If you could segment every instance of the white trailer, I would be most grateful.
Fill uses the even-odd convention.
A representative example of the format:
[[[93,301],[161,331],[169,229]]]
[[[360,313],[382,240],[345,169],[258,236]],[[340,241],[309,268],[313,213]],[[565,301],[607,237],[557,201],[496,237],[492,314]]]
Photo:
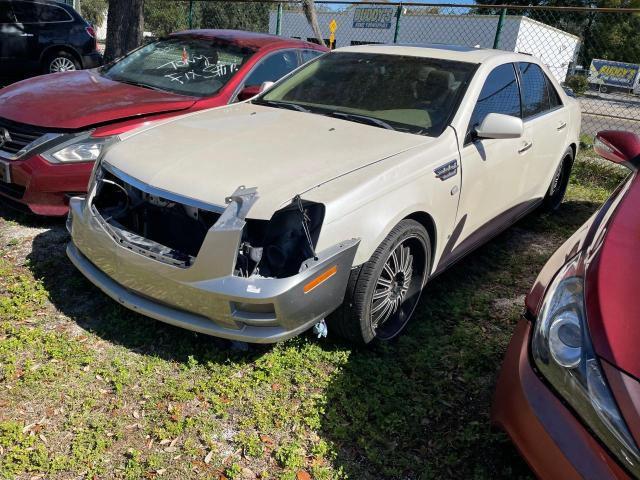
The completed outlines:
[[[430,13],[428,9],[404,9],[397,26],[397,6],[366,5],[353,7],[343,11],[318,13],[319,23],[326,43],[330,37],[329,24],[335,19],[337,26],[335,33],[335,47],[369,43],[394,43],[394,37],[397,43],[438,44],[450,44],[493,48],[499,16],[465,14],[461,15]],[[559,81],[564,82],[571,64],[579,51],[580,41],[578,37],[561,30],[523,16],[505,16],[498,47],[504,50],[528,53],[540,58]],[[281,19],[281,36],[314,40],[315,36],[302,12],[284,10]],[[277,11],[271,11],[269,33],[277,33]]]

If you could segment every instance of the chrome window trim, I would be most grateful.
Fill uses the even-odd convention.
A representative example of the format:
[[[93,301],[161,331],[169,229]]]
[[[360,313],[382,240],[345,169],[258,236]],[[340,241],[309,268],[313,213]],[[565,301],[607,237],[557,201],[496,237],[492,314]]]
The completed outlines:
[[[154,187],[146,183],[141,181],[104,161],[101,164],[102,168],[133,187],[146,193],[155,196],[178,203],[190,206],[196,208],[216,213],[222,214],[226,210],[224,206],[207,203],[196,199],[171,192],[160,188]]]

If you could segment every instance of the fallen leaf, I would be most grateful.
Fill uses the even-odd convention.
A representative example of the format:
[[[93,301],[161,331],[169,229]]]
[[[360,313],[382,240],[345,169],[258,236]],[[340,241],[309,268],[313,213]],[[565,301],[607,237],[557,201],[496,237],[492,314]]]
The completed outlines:
[[[208,465],[211,461],[212,458],[214,454],[214,451],[212,450],[205,456],[204,461],[204,463]]]
[[[311,480],[311,478],[310,474],[303,470],[299,470],[296,475],[296,480]]]

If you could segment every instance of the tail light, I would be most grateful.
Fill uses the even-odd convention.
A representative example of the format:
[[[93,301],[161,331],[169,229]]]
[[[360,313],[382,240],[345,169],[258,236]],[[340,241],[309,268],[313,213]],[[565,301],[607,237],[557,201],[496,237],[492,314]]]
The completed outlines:
[[[94,50],[97,50],[97,37],[95,29],[93,26],[89,26],[85,29],[87,33],[93,40],[94,42]]]

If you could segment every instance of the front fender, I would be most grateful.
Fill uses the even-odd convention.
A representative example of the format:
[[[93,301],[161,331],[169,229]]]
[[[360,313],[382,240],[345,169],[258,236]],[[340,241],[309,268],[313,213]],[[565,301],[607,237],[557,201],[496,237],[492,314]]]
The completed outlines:
[[[454,224],[457,211],[461,177],[460,169],[452,176],[443,180],[436,177],[434,169],[454,160],[460,162],[455,136],[452,131],[446,131],[437,141],[422,149],[415,149],[340,177],[307,192],[303,197],[308,200],[324,203],[326,207],[325,222],[322,228],[317,248],[321,250],[347,238],[360,238],[361,242],[354,260],[354,266],[366,262],[389,233],[401,220],[415,213],[426,213],[431,217],[436,228],[435,248],[432,254],[432,267],[437,266],[443,245],[447,244],[447,236]]]

